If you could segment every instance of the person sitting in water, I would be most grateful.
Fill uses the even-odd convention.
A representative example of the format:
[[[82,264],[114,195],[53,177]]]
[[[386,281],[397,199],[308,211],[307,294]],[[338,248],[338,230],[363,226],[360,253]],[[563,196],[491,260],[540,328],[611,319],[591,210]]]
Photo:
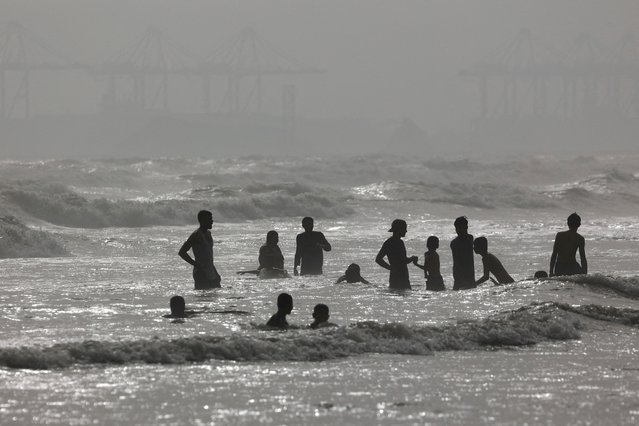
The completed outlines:
[[[314,323],[310,324],[310,328],[313,329],[331,327],[337,326],[337,325],[328,321],[330,317],[329,313],[329,309],[327,305],[323,304],[317,304],[314,308],[312,315],[314,319]]]
[[[293,308],[293,300],[291,295],[287,293],[282,293],[278,296],[277,303],[278,311],[270,318],[266,325],[270,327],[276,328],[285,329],[289,327],[286,316],[290,314]]]
[[[573,213],[567,219],[568,230],[557,233],[555,239],[550,262],[550,276],[561,276],[581,274],[588,274],[588,269],[585,251],[585,239],[577,231],[581,224],[581,218],[577,213]],[[581,265],[576,261],[576,251],[579,250]]]
[[[260,247],[258,259],[259,264],[258,269],[246,271],[238,271],[237,274],[256,274],[263,278],[288,277],[288,273],[284,269],[284,258],[278,244],[279,240],[279,236],[277,232],[273,230],[267,232],[266,243]]]
[[[361,276],[360,268],[358,264],[352,263],[348,267],[344,274],[336,281],[336,285],[343,282],[352,283],[358,283],[371,284]]]
[[[166,318],[184,318],[192,316],[196,314],[196,312],[191,310],[187,311],[185,308],[185,301],[183,297],[178,295],[172,296],[169,303],[171,312],[171,313],[163,316]]]
[[[515,282],[513,278],[509,275],[502,264],[496,256],[488,252],[487,241],[486,237],[478,237],[473,244],[475,253],[480,255],[482,257],[483,269],[483,276],[476,281],[477,285],[487,281],[490,277],[490,273],[497,279],[492,281],[498,284],[509,284]]]
[[[392,289],[411,289],[407,264],[414,262],[418,258],[415,256],[407,257],[405,245],[402,239],[407,234],[407,223],[401,219],[395,219],[392,223],[391,229],[387,232],[391,232],[394,234],[384,242],[376,257],[376,263],[386,269],[390,271],[389,280],[389,287]],[[388,262],[384,260],[385,256],[388,260]]]

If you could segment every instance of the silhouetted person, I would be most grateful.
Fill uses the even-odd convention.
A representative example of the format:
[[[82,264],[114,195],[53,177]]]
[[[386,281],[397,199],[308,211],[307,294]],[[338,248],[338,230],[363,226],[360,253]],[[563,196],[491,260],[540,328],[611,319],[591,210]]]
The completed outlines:
[[[558,232],[556,235],[550,262],[550,276],[561,276],[581,274],[588,274],[588,268],[585,253],[585,239],[577,231],[581,224],[581,218],[577,213],[573,213],[567,218],[567,222],[569,229],[566,231]],[[579,250],[581,265],[576,261],[576,251]]]
[[[266,325],[271,327],[278,328],[288,328],[289,325],[285,317],[290,314],[293,308],[293,300],[291,295],[287,293],[281,293],[278,297],[277,302],[277,306],[278,310],[269,320]]]
[[[256,274],[263,278],[287,277],[288,275],[284,268],[284,258],[278,245],[279,239],[278,233],[273,230],[267,233],[266,243],[260,247],[258,259],[259,263],[258,269],[254,270],[240,271],[236,272],[239,274]]]
[[[305,231],[297,235],[296,242],[296,250],[294,262],[294,274],[298,276],[298,271],[297,267],[301,264],[300,275],[321,275],[323,263],[323,251],[331,251],[331,246],[326,239],[322,232],[313,231],[314,223],[313,218],[309,217],[305,217],[302,221],[302,225]]]
[[[323,304],[317,304],[314,308],[312,315],[314,319],[314,323],[310,324],[310,328],[315,329],[319,328],[332,327],[337,326],[337,325],[328,321],[330,317],[329,313],[329,309],[327,305]]]
[[[436,251],[439,247],[439,239],[435,236],[430,236],[427,240],[427,250],[424,254],[424,266],[418,264],[417,260],[413,261],[414,265],[424,270],[424,276],[426,280],[426,289],[432,291],[441,291],[445,290],[443,279],[440,272],[440,262],[439,255]]]
[[[348,267],[344,274],[336,281],[336,285],[343,282],[352,283],[358,283],[360,282],[365,284],[369,284],[369,282],[361,276],[360,268],[358,264],[352,263]]]
[[[453,275],[454,281],[453,290],[471,289],[476,287],[475,280],[473,245],[473,236],[468,233],[468,221],[466,217],[462,216],[457,218],[454,223],[457,235],[450,243],[453,259]]]
[[[534,277],[535,279],[548,278],[548,275],[546,271],[540,270],[535,272]]]
[[[481,278],[475,282],[476,284],[480,284],[488,280],[491,273],[495,278],[497,284],[509,284],[515,282],[513,278],[509,275],[500,261],[496,256],[488,252],[487,239],[484,237],[479,237],[474,240],[474,251],[482,257],[483,269],[483,274]]]
[[[211,211],[201,210],[197,216],[200,226],[197,230],[193,232],[180,249],[178,253],[180,257],[193,266],[193,276],[195,283],[195,289],[208,289],[221,287],[221,278],[213,263],[213,241],[210,231],[212,227],[213,219]],[[193,251],[194,259],[187,253],[190,249]]]
[[[393,232],[393,235],[385,241],[376,257],[376,263],[390,271],[389,280],[389,287],[393,289],[411,289],[407,264],[417,260],[417,256],[407,257],[404,243],[402,239],[407,234],[407,225],[405,221],[400,219],[395,219],[392,223],[391,229],[387,232]],[[384,261],[384,257],[388,258],[388,262]]]
[[[169,303],[170,307],[171,313],[163,316],[166,318],[175,318],[177,319],[189,317],[197,313],[191,310],[187,311],[186,309],[184,297],[176,295],[171,298]]]

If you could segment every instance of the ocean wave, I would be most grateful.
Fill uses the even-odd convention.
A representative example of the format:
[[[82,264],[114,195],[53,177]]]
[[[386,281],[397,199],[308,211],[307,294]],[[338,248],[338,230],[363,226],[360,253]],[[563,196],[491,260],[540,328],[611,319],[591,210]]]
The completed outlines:
[[[548,197],[523,187],[497,183],[469,183],[449,182],[445,183],[433,182],[407,182],[385,181],[352,188],[352,193],[355,198],[366,200],[384,200],[403,201],[412,200],[451,204],[490,209],[501,207],[512,207],[537,209],[555,207],[556,203]]]
[[[53,236],[44,231],[40,231],[29,228],[12,216],[0,216],[0,258],[15,258],[67,256],[68,252],[64,248]]]
[[[590,275],[580,275],[556,277],[549,278],[552,280],[573,282],[574,283],[581,284],[595,288],[611,290],[617,293],[633,298],[639,298],[639,277],[623,277],[609,276],[601,274],[592,274]]]
[[[285,332],[271,331],[257,331],[257,335],[235,335],[223,337],[199,336],[169,340],[158,338],[142,340],[117,342],[109,341],[87,341],[63,343],[47,347],[0,348],[0,365],[12,368],[39,369],[65,368],[77,364],[127,364],[131,363],[176,364],[207,361],[216,359],[243,362],[278,361],[320,361],[371,353],[413,355],[429,355],[437,351],[480,350],[490,348],[527,346],[546,341],[579,339],[580,321],[573,313],[554,304],[533,305],[514,311],[501,313],[487,319],[466,321],[438,327],[432,326],[413,326],[397,323],[362,322],[350,326],[319,330],[299,329]]]
[[[242,191],[215,192],[211,190],[202,190],[193,192],[191,197],[150,201],[127,200],[89,199],[62,185],[30,181],[0,185],[0,197],[13,211],[17,209],[35,218],[57,225],[72,227],[97,228],[110,227],[138,227],[160,225],[181,225],[193,223],[193,213],[203,209],[211,210],[216,218],[229,221],[248,220],[277,217],[291,217],[308,215],[311,211],[314,216],[321,218],[344,217],[355,212],[338,193],[323,192],[318,189],[296,185],[263,185],[255,184]]]

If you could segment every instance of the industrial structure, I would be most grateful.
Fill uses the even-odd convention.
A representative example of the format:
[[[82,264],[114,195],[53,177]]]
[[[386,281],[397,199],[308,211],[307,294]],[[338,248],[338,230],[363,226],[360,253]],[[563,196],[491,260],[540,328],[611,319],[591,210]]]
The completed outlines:
[[[227,43],[213,50],[211,54],[205,57],[198,56],[171,39],[161,30],[151,27],[133,44],[123,49],[100,65],[87,65],[69,60],[19,23],[12,22],[0,28],[0,118],[27,118],[32,114],[31,102],[38,97],[31,89],[30,76],[36,72],[87,72],[106,85],[100,104],[102,110],[142,111],[147,110],[169,111],[170,105],[169,87],[175,79],[181,78],[197,84],[197,92],[202,94],[200,110],[206,113],[218,112],[241,113],[262,112],[264,80],[270,76],[286,76],[318,74],[325,71],[307,65],[280,51],[258,35],[252,28],[246,28]],[[295,89],[290,83],[282,87],[282,109],[287,121],[291,121],[295,103]],[[211,94],[211,86],[216,79],[226,86],[224,95],[217,99],[217,109]]]
[[[639,41],[634,35],[625,35],[615,46],[605,47],[588,35],[580,35],[567,50],[563,51],[540,41],[528,30],[522,30],[515,39],[489,59],[462,71],[462,75],[476,80],[479,87],[479,118],[483,120],[505,118],[511,120],[526,117],[556,117],[577,118],[596,113],[635,117],[639,117]]]

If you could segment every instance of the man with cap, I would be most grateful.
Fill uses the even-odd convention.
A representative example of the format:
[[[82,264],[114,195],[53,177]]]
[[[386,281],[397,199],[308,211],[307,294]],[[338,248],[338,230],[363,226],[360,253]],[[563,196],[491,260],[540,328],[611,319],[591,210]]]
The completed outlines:
[[[399,219],[395,219],[392,223],[391,229],[387,232],[391,232],[394,234],[385,241],[376,257],[376,263],[390,271],[389,280],[389,287],[392,289],[411,289],[407,265],[419,259],[415,256],[408,258],[406,254],[406,249],[402,238],[407,234],[407,223],[403,220]],[[387,257],[388,261],[383,258]]]

